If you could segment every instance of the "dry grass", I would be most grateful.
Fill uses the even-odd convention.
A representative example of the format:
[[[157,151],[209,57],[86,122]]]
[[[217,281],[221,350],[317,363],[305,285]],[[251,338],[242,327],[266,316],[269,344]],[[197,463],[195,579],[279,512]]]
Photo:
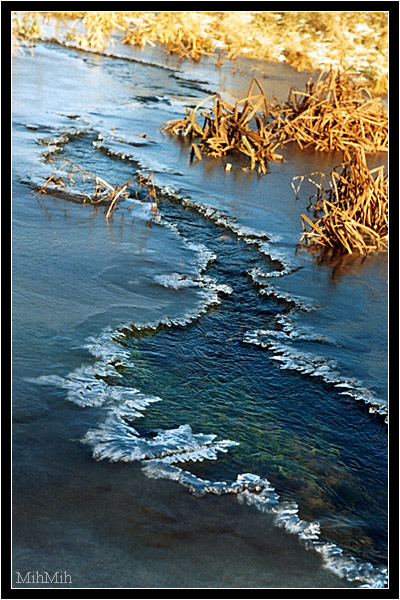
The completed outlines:
[[[267,101],[263,90],[258,80],[254,78],[250,86],[246,97],[232,105],[221,98],[219,94],[213,95],[204,99],[193,109],[186,107],[186,115],[184,119],[177,119],[164,123],[160,129],[170,134],[201,138],[199,144],[192,143],[191,150],[191,160],[195,157],[201,161],[202,153],[214,157],[221,157],[230,152],[238,152],[249,157],[251,170],[255,169],[257,165],[259,174],[265,174],[268,161],[282,160],[282,157],[273,151],[278,144],[271,135],[268,124],[269,116]],[[212,108],[199,110],[207,101],[212,102]],[[197,121],[200,117],[203,121],[202,125]],[[254,88],[258,88],[258,93],[254,94]]]
[[[313,148],[324,151],[337,150],[344,151],[350,147],[361,148],[368,152],[388,151],[388,118],[384,107],[378,98],[373,98],[365,86],[352,80],[346,75],[334,70],[322,73],[316,82],[309,81],[304,92],[291,90],[288,101],[285,105],[272,107],[271,112],[274,118],[273,128],[279,140],[283,143],[295,141],[302,148]]]
[[[40,14],[37,12],[32,13],[13,14],[12,25],[12,36],[11,41],[12,45],[11,50],[13,55],[24,54],[24,47],[30,47],[32,43],[41,33],[40,18]]]
[[[367,91],[363,85],[334,70],[320,74],[316,82],[310,80],[305,91],[290,90],[288,102],[283,105],[268,106],[266,96],[260,83],[255,77],[250,86],[247,96],[232,106],[217,94],[204,99],[193,108],[187,107],[185,118],[168,121],[159,128],[168,133],[191,138],[200,137],[199,144],[192,143],[192,155],[201,161],[202,153],[219,158],[234,150],[249,156],[251,170],[258,166],[258,172],[265,174],[268,161],[283,160],[275,151],[277,146],[296,141],[300,148],[312,148],[322,151],[360,149],[370,152],[388,151],[388,118],[383,105]],[[206,102],[212,102],[212,109],[201,108]],[[258,88],[256,95],[253,88]]]
[[[383,166],[370,170],[368,169],[365,154],[362,149],[346,150],[340,173],[335,170],[331,174],[330,188],[324,189],[318,185],[318,191],[313,205],[315,221],[302,214],[303,233],[300,242],[307,247],[327,247],[343,253],[365,255],[388,247],[388,178]]]
[[[34,40],[40,35],[41,31],[40,21],[41,19],[39,12],[31,12],[27,13],[13,13],[12,32],[14,37],[25,40]]]
[[[266,60],[287,62],[299,70],[317,70],[335,67],[363,78],[374,93],[387,93],[388,53],[388,13],[383,11],[317,11],[307,12],[287,11],[281,12],[259,11],[252,12],[236,11],[205,12],[175,11],[143,12],[119,11],[59,12],[40,13],[43,19],[53,16],[63,19],[69,19],[69,30],[67,35],[84,46],[102,51],[115,31],[122,32],[122,43],[142,46],[160,43],[170,52],[176,52],[179,56],[198,60],[205,54],[219,57],[215,60],[219,65],[223,58],[234,59],[239,55]]]
[[[83,202],[88,202],[95,205],[104,204],[108,206],[106,217],[108,221],[114,210],[118,208],[119,200],[128,198],[128,187],[136,187],[135,194],[137,198],[141,187],[148,191],[143,201],[149,200],[151,204],[153,214],[157,214],[157,206],[158,202],[152,176],[144,177],[138,174],[133,178],[123,184],[116,187],[111,186],[108,182],[92,173],[88,170],[83,169],[66,158],[57,158],[56,160],[62,163],[52,174],[36,192],[36,195],[45,194],[55,194],[61,190],[63,195],[67,195],[69,190],[71,191],[79,179],[82,186],[88,180],[90,190],[80,192]],[[54,162],[52,159],[48,162]]]
[[[214,45],[211,41],[206,28],[204,19],[199,19],[199,13],[183,12],[172,13],[162,12],[150,17],[150,13],[139,13],[137,24],[132,22],[128,27],[121,43],[143,46],[157,42],[164,45],[169,53],[176,53],[182,58],[188,58],[198,61],[205,55],[218,56],[213,50]]]
[[[13,36],[20,40],[33,40],[40,35],[40,22],[55,16],[65,20],[67,27],[66,39],[71,39],[83,46],[102,52],[118,31],[122,43],[142,46],[160,44],[180,57],[199,60],[206,55],[214,59],[217,66],[225,59],[233,60],[240,55],[260,59],[286,62],[299,69],[322,70],[318,80],[309,82],[305,91],[291,90],[287,103],[282,106],[269,106],[258,80],[253,80],[246,98],[232,106],[217,94],[203,100],[194,108],[186,108],[186,117],[165,123],[160,129],[175,135],[182,135],[192,139],[191,158],[201,160],[203,154],[221,158],[230,152],[239,152],[249,158],[250,168],[264,175],[268,161],[282,159],[274,152],[278,145],[295,142],[302,148],[313,148],[324,151],[339,150],[345,152],[341,172],[333,171],[329,189],[320,188],[314,205],[315,222],[303,215],[302,246],[364,254],[387,247],[388,233],[388,182],[383,167],[368,171],[364,152],[388,151],[388,119],[383,106],[372,93],[386,93],[388,88],[388,13],[383,11],[245,12],[152,12],[92,11],[86,12],[17,13],[14,19]],[[105,181],[65,160],[63,165],[47,180],[38,193],[45,193],[48,186],[61,187],[68,182],[68,178],[79,173],[90,180],[94,188],[85,199],[94,203],[107,202],[109,217],[130,184],[147,187],[152,206],[157,210],[157,200],[150,180],[136,179],[114,188]],[[213,106],[209,110],[203,107],[207,101]],[[64,167],[69,173],[61,174]]]

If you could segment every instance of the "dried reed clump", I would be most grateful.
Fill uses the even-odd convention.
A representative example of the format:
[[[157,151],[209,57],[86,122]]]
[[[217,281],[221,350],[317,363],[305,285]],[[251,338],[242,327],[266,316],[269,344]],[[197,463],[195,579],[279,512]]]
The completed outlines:
[[[83,13],[82,22],[85,28],[85,34],[75,34],[74,39],[79,42],[82,46],[97,49],[105,49],[111,37],[111,35],[115,30],[122,29],[118,12],[106,11],[92,11]]]
[[[87,179],[89,182],[89,192],[84,191],[80,194],[84,203],[89,202],[93,204],[105,204],[109,206],[106,215],[107,221],[118,205],[121,198],[127,199],[128,195],[128,187],[135,186],[136,190],[135,194],[137,198],[141,187],[148,191],[143,201],[149,200],[152,208],[153,214],[157,214],[157,208],[158,202],[152,176],[144,177],[138,174],[135,177],[121,185],[116,187],[111,186],[108,182],[92,173],[88,170],[83,169],[66,158],[58,158],[54,160],[63,162],[36,192],[36,195],[49,193],[53,194],[61,191],[64,196],[76,181],[75,177],[80,177],[82,185]],[[51,160],[48,162],[55,162]]]
[[[21,40],[31,42],[39,36],[41,32],[41,25],[39,21],[39,12],[34,12],[30,13],[14,13],[12,21],[12,39],[13,47],[18,48],[18,40]]]
[[[302,148],[314,148],[322,151],[339,150],[344,151],[350,147],[363,149],[368,152],[388,151],[388,118],[383,105],[378,98],[372,98],[371,94],[361,83],[353,81],[346,75],[334,70],[322,72],[316,82],[309,81],[304,92],[291,90],[286,104],[282,106],[276,105],[270,109],[274,119],[274,130],[280,143],[295,142]]]
[[[280,12],[266,11],[200,11],[196,12],[186,11],[87,11],[59,11],[35,13],[24,13],[17,11],[21,14],[39,14],[46,19],[53,18],[63,20],[68,29],[65,39],[77,42],[84,47],[103,51],[107,43],[121,38],[112,38],[114,32],[122,32],[122,43],[143,46],[160,43],[170,52],[178,53],[180,57],[198,60],[205,55],[220,54],[215,64],[221,64],[224,58],[235,60],[238,55],[270,61],[285,61],[300,70],[308,69],[319,70],[334,65],[345,71],[357,74],[376,93],[387,93],[388,53],[388,11],[313,11],[309,12],[287,11]],[[61,35],[57,28],[56,36]]]
[[[323,189],[319,184],[316,199],[313,205],[315,220],[311,221],[306,215],[302,215],[303,232],[300,243],[307,247],[328,247],[347,254],[357,253],[364,255],[388,247],[388,177],[382,166],[369,170],[367,166],[365,154],[363,149],[345,150],[341,173],[334,170],[331,174],[330,189]],[[322,216],[317,216],[323,211]]]
[[[125,44],[144,46],[148,44],[154,45],[158,42],[166,47],[168,53],[176,53],[181,58],[189,58],[198,62],[204,55],[217,56],[213,51],[214,44],[207,30],[210,20],[204,13],[190,12],[161,12],[151,17],[149,13],[140,13],[140,18],[130,22],[121,41]]]
[[[255,77],[250,86],[246,97],[232,105],[221,98],[219,94],[212,95],[204,99],[193,109],[186,107],[186,118],[168,121],[159,128],[170,134],[201,138],[199,144],[191,143],[191,161],[195,155],[200,161],[203,153],[213,157],[221,157],[235,151],[250,157],[250,169],[255,169],[257,164],[259,173],[265,174],[268,161],[282,160],[282,157],[274,152],[275,148],[278,144],[270,133],[268,104],[263,89]],[[199,110],[208,101],[212,101],[212,108]],[[258,86],[259,94],[253,94],[254,86]],[[204,117],[202,126],[196,119]]]

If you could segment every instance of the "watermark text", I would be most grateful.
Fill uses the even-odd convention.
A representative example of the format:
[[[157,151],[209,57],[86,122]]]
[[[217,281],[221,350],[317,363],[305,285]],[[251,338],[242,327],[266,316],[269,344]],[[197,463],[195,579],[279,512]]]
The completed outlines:
[[[65,571],[57,571],[53,572],[43,571],[29,571],[22,573],[16,570],[16,584],[30,585],[34,584],[35,585],[53,585],[57,584],[59,585],[72,584],[72,576]]]

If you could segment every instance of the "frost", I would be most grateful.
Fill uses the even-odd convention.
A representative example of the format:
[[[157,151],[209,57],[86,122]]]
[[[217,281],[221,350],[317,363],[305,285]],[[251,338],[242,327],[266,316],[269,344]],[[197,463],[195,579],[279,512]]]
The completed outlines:
[[[218,452],[226,452],[229,447],[238,444],[229,440],[215,441],[216,435],[194,434],[189,424],[174,429],[158,432],[156,436],[151,438],[140,437],[136,430],[128,424],[120,414],[113,412],[98,428],[89,430],[81,441],[92,446],[94,457],[98,460],[107,459],[111,461],[123,461],[127,462],[159,459],[164,463],[171,464],[190,461],[216,460]]]

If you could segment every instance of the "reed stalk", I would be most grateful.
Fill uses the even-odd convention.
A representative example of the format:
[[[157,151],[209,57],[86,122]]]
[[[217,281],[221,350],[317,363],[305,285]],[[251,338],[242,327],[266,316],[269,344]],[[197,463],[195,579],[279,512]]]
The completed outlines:
[[[54,18],[63,19],[67,29],[64,40],[73,40],[83,47],[102,52],[111,40],[142,47],[159,44],[170,54],[197,61],[207,55],[218,65],[222,65],[225,59],[234,61],[239,56],[288,63],[298,70],[321,70],[333,65],[346,72],[356,74],[375,94],[388,93],[388,11],[367,11],[285,11],[281,12],[267,11],[195,11],[143,11],[58,11],[34,13],[18,11],[20,16],[40,14],[42,19]],[[16,35],[26,35],[26,27],[16,27]],[[37,35],[36,29],[29,26],[29,34]]]
[[[368,170],[364,149],[345,149],[343,163],[339,166],[340,172],[335,169],[331,174],[329,189],[319,185],[311,207],[314,213],[314,221],[306,215],[302,214],[303,233],[299,243],[308,248],[327,247],[343,253],[351,254],[356,253],[363,255],[388,248],[388,176],[383,166]]]
[[[68,159],[59,157],[55,160],[62,163],[46,180],[42,186],[36,190],[36,195],[47,194],[57,194],[61,191],[63,196],[68,196],[68,190],[71,192],[73,185],[77,184],[77,175],[80,179],[81,185],[88,181],[89,183],[89,192],[82,191],[77,188],[79,195],[84,203],[88,202],[96,205],[102,204],[107,206],[106,219],[108,220],[117,208],[120,200],[128,198],[128,187],[135,187],[135,197],[139,198],[139,192],[142,188],[147,192],[142,201],[149,200],[154,216],[158,211],[158,201],[152,175],[146,177],[138,174],[133,178],[119,186],[114,187],[105,180],[89,171],[82,168]],[[48,162],[55,162],[52,159]]]
[[[316,82],[309,80],[305,91],[291,90],[286,104],[271,106],[271,113],[274,119],[273,131],[280,143],[296,142],[301,149],[312,148],[322,151],[338,150],[344,151],[350,148],[362,149],[368,152],[388,152],[388,117],[384,107],[379,98],[374,98],[365,86],[339,71],[332,69],[321,73]]]
[[[199,144],[192,142],[191,149],[191,161],[195,157],[200,160],[203,153],[212,157],[220,158],[229,153],[235,152],[247,156],[250,163],[249,167],[252,171],[257,168],[259,174],[266,174],[268,161],[282,161],[282,156],[274,152],[279,143],[268,128],[269,113],[268,104],[262,87],[257,78],[253,78],[246,97],[236,102],[234,106],[222,99],[218,93],[202,100],[192,109],[186,107],[185,118],[168,121],[161,126],[160,130],[173,135],[180,135],[191,138],[199,138]],[[201,108],[206,102],[213,103],[211,108]],[[201,118],[202,124],[198,123]]]

